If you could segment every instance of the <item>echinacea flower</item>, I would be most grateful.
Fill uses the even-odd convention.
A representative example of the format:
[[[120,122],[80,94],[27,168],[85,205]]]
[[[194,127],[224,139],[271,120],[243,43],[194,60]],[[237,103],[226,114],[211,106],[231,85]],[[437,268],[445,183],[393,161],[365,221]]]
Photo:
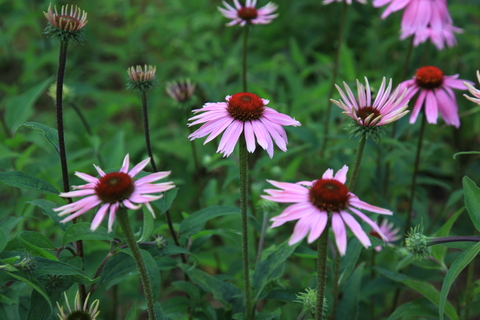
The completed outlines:
[[[469,81],[458,79],[458,75],[449,76],[445,76],[441,70],[434,66],[424,66],[417,70],[413,79],[402,82],[399,86],[401,90],[407,88],[405,99],[410,100],[415,94],[419,93],[410,118],[410,123],[415,123],[421,109],[425,104],[425,112],[428,123],[437,124],[438,112],[442,116],[446,124],[454,126],[457,128],[461,125],[458,113],[458,106],[453,89],[465,90],[467,88],[463,82],[472,83]]]
[[[269,103],[269,100],[260,98],[256,94],[241,92],[243,93],[237,93],[232,96],[226,96],[226,102],[207,103],[200,109],[196,109],[191,112],[196,113],[202,113],[189,119],[192,123],[187,124],[190,126],[203,123],[199,129],[189,135],[190,141],[209,135],[203,144],[207,143],[225,131],[221,139],[217,152],[223,153],[224,157],[228,157],[233,151],[237,142],[243,133],[246,143],[247,150],[252,153],[256,150],[256,141],[268,154],[272,159],[274,152],[273,140],[282,151],[287,151],[286,146],[288,142],[286,133],[282,126],[301,126],[299,122],[287,115],[280,113],[273,109],[265,106]]]
[[[343,82],[347,95],[337,84],[336,87],[342,99],[338,101],[331,99],[331,101],[343,110],[343,113],[347,115],[355,121],[361,126],[371,127],[374,126],[380,126],[388,124],[401,118],[408,113],[408,101],[404,99],[405,89],[400,96],[398,87],[391,95],[392,84],[392,80],[389,81],[388,87],[386,87],[386,79],[383,78],[380,88],[377,93],[375,99],[372,104],[372,95],[368,80],[365,76],[366,85],[364,86],[357,79],[357,94],[358,104],[353,93],[347,84]]]
[[[43,12],[49,24],[44,32],[48,36],[58,36],[63,41],[67,42],[70,40],[79,41],[83,41],[83,29],[87,23],[87,13],[81,10],[78,6],[68,5],[62,6],[60,14],[58,12],[56,8],[53,11],[51,3],[47,12]]]
[[[347,234],[345,224],[366,248],[372,245],[369,238],[361,226],[352,215],[356,216],[367,223],[380,235],[383,240],[387,240],[380,227],[361,211],[359,209],[387,215],[393,214],[390,210],[374,206],[362,201],[354,194],[350,192],[345,184],[348,166],[344,165],[334,176],[333,169],[326,170],[321,179],[310,181],[302,181],[295,183],[280,182],[267,180],[270,184],[282,190],[272,189],[263,190],[269,195],[261,195],[265,199],[282,203],[295,203],[288,207],[278,216],[272,218],[272,228],[282,225],[288,221],[298,220],[288,244],[292,245],[300,241],[308,234],[308,243],[315,241],[322,234],[329,220],[335,236],[337,247],[341,255],[345,255],[347,244]]]
[[[156,86],[156,78],[155,80],[156,67],[151,65],[144,65],[144,69],[140,64],[135,67],[133,66],[127,69],[128,77],[129,75],[129,80],[127,83],[127,88],[132,89],[138,89],[144,91],[153,87]]]
[[[57,306],[59,310],[59,314],[57,314],[60,320],[79,319],[96,320],[100,313],[99,308],[99,301],[98,299],[93,302],[87,310],[88,305],[88,301],[90,296],[89,292],[87,296],[83,305],[83,307],[81,303],[79,291],[77,291],[74,302],[74,309],[72,310],[69,303],[66,293],[64,293],[66,304],[68,309],[68,313],[66,313],[63,307],[57,301]]]
[[[402,238],[401,237],[399,233],[401,229],[397,227],[396,228],[394,224],[385,219],[384,219],[380,225],[379,226],[386,239],[385,242],[388,246],[393,246],[392,243],[393,242],[398,240]],[[381,239],[381,237],[375,230],[371,230],[370,233],[371,236]],[[378,246],[374,248],[377,252],[382,250],[382,246]]]
[[[471,97],[465,94],[464,95],[467,99],[471,101],[480,105],[480,90],[475,88],[472,84],[468,82],[464,82],[464,83],[468,90],[474,97]],[[480,84],[480,71],[477,70],[477,78]]]
[[[190,99],[193,95],[196,87],[196,83],[192,83],[190,79],[185,80],[168,82],[166,86],[166,91],[169,96],[176,101],[180,103]]]
[[[393,12],[403,9],[405,9],[402,17],[401,28],[401,40],[413,35],[414,37],[413,43],[415,47],[429,38],[439,50],[442,50],[446,45],[450,47],[456,45],[456,40],[454,34],[462,32],[462,29],[453,26],[453,21],[448,11],[446,0],[373,0],[373,6],[380,7],[389,4],[387,8],[383,13],[381,17],[384,19]]]
[[[137,174],[141,172],[150,161],[150,158],[145,159],[129,171],[129,155],[127,154],[124,159],[123,164],[119,172],[114,172],[106,174],[102,169],[95,165],[94,166],[101,178],[97,178],[84,173],[76,172],[75,175],[89,183],[72,187],[78,191],[72,191],[64,193],[60,193],[60,197],[74,197],[87,196],[87,197],[72,203],[53,209],[54,211],[59,212],[59,216],[70,215],[60,222],[64,223],[76,218],[93,208],[100,206],[92,222],[91,227],[92,231],[96,230],[103,220],[108,210],[109,213],[108,226],[108,231],[111,232],[115,217],[117,211],[121,205],[133,210],[139,210],[143,203],[155,218],[155,214],[150,204],[150,202],[160,199],[163,195],[150,195],[153,193],[160,193],[166,191],[175,187],[172,182],[168,182],[153,184],[152,183],[168,176],[171,172],[158,172],[150,174],[136,180],[134,178]]]
[[[329,4],[336,1],[337,2],[341,2],[345,1],[348,5],[351,5],[352,4],[352,0],[324,0],[323,3],[325,5]],[[362,4],[366,4],[366,0],[355,0]]]
[[[258,9],[255,8],[257,0],[246,0],[245,6],[242,6],[238,0],[233,0],[235,8],[223,1],[225,8],[218,7],[218,10],[227,18],[233,20],[226,25],[231,26],[238,24],[243,27],[248,23],[253,24],[269,24],[272,20],[278,16],[278,14],[272,14],[278,7],[277,5],[271,2],[264,6]]]

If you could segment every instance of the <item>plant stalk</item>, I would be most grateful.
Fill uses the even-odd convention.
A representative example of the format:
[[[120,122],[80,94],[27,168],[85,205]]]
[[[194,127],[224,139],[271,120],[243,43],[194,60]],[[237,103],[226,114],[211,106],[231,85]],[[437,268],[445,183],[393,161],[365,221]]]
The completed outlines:
[[[117,212],[117,218],[125,237],[125,239],[132,253],[132,255],[137,265],[139,272],[146,301],[149,318],[149,320],[157,320],[154,305],[155,304],[145,263],[141,254],[140,249],[137,243],[132,230],[128,216],[127,209],[121,206]]]
[[[151,164],[154,172],[158,172],[154,159],[150,141],[149,124],[148,115],[148,111],[147,94],[146,90],[142,90],[141,93],[142,107],[143,115],[144,129],[146,144],[147,152],[151,160]]]
[[[316,303],[315,320],[322,320],[324,311],[324,300],[326,281],[326,266],[328,247],[328,237],[330,226],[330,222],[328,221],[326,226],[317,242],[317,251],[318,255],[317,260],[317,296]]]
[[[247,23],[244,28],[243,36],[243,40],[242,61],[242,78],[243,92],[247,92],[247,44],[249,29],[249,24]]]
[[[358,177],[360,166],[363,154],[364,149],[367,139],[365,134],[362,134],[362,135],[358,143],[356,152],[354,165],[351,174],[349,181],[348,186],[349,191],[352,192],[356,183],[356,181]]]

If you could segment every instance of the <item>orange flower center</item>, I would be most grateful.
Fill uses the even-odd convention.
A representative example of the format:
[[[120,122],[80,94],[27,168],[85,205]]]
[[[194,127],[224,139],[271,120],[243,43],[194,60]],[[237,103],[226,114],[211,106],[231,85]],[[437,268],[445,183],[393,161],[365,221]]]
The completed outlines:
[[[96,194],[103,202],[108,203],[114,203],[122,201],[130,197],[134,190],[134,183],[132,179],[128,174],[120,172],[113,172],[115,173],[110,173],[100,178],[97,184],[94,189]]]
[[[415,75],[416,79],[416,83],[421,87],[427,89],[433,89],[441,86],[443,82],[443,78],[444,74],[439,68],[432,66],[426,66],[418,69]]]
[[[257,18],[257,11],[255,8],[249,7],[242,7],[242,8],[238,10],[238,17],[244,20],[251,20]]]
[[[244,92],[235,94],[231,97],[227,104],[227,110],[232,117],[236,119],[244,122],[250,120],[256,120],[261,118],[263,114],[265,107],[262,99],[256,95],[251,93],[246,93]]]
[[[375,108],[370,106],[365,106],[367,107],[362,107],[357,110],[356,113],[357,117],[361,118],[364,122],[370,115],[374,114],[373,115],[371,118],[372,120],[376,118],[381,115],[381,114],[378,109]]]
[[[333,212],[338,212],[342,210],[348,206],[349,202],[349,192],[346,186],[340,182],[334,179],[318,179],[313,185],[309,191],[309,196],[311,203],[322,211]]]

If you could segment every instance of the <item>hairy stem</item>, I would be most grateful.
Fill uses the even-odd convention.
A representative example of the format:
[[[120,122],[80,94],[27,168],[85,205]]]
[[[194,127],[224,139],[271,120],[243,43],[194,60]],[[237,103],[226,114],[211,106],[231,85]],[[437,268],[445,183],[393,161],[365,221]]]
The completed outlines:
[[[324,300],[326,281],[326,266],[328,247],[328,235],[330,226],[328,221],[326,226],[317,242],[317,251],[318,255],[317,260],[317,296],[316,303],[315,320],[322,320],[324,311]]]
[[[244,29],[243,36],[243,42],[242,61],[242,78],[243,92],[247,92],[247,44],[249,28],[249,24],[247,22],[247,25],[242,29]]]

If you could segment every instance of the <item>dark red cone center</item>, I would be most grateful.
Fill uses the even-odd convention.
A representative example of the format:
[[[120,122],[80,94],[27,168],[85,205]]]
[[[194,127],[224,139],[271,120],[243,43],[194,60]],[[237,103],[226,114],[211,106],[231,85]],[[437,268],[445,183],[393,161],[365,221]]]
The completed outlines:
[[[356,113],[357,117],[361,118],[364,122],[372,113],[371,121],[372,120],[376,118],[381,115],[381,114],[378,109],[375,108],[370,106],[365,106],[367,107],[362,107],[357,110]]]
[[[383,240],[379,233],[374,230],[372,230],[368,233],[372,236]]]
[[[233,94],[227,104],[227,110],[232,117],[236,119],[244,122],[250,120],[256,120],[261,118],[263,114],[265,107],[262,99],[255,94],[242,92],[242,93]]]
[[[444,74],[439,68],[432,66],[426,66],[418,69],[415,75],[416,79],[416,83],[421,87],[427,89],[433,89],[438,87],[442,85],[443,81]]]
[[[238,17],[244,20],[251,20],[257,18],[257,11],[255,8],[249,7],[242,7],[242,8],[238,10]]]
[[[349,192],[346,186],[342,183],[334,179],[320,179],[315,182],[309,191],[309,195],[311,203],[321,210],[329,212],[338,212],[344,209],[348,206],[349,202]]]
[[[113,172],[115,173],[110,173],[100,178],[94,190],[96,194],[103,202],[108,203],[113,203],[121,201],[128,199],[134,190],[134,183],[132,179],[128,174],[120,172]]]
[[[74,310],[67,316],[67,320],[91,320],[92,318],[89,312],[80,310]]]

